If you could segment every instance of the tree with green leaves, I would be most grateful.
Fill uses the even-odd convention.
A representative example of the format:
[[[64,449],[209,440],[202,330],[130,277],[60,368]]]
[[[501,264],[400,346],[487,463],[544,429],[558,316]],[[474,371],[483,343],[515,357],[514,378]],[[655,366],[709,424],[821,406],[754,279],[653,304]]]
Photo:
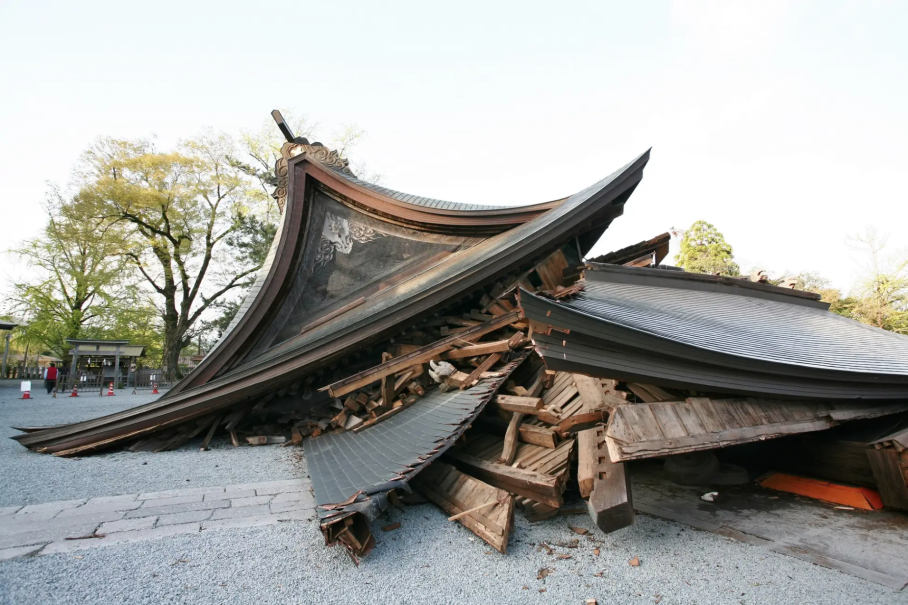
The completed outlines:
[[[715,226],[705,221],[698,220],[689,229],[683,232],[680,245],[680,250],[675,258],[677,266],[689,272],[729,276],[740,276],[740,268],[734,261],[733,250]]]
[[[865,255],[864,276],[857,284],[852,294],[851,316],[855,319],[871,325],[901,334],[908,334],[908,256],[904,251],[889,255],[884,252],[887,245],[887,238],[879,236],[874,230],[870,229],[864,234],[853,238],[852,245]]]
[[[230,244],[246,240],[236,238],[263,200],[256,192],[256,187],[234,160],[236,148],[229,136],[209,133],[182,143],[175,151],[158,151],[148,140],[128,141],[102,138],[84,154],[81,169],[83,181],[76,203],[81,212],[95,216],[99,223],[114,226],[124,232],[122,253],[155,294],[163,332],[162,363],[165,373],[179,375],[178,362],[180,351],[192,341],[204,313],[223,297],[250,285],[259,266],[244,247]]]
[[[123,297],[124,261],[122,254],[122,233],[117,225],[100,222],[82,212],[57,189],[53,187],[44,206],[48,221],[43,233],[12,251],[24,260],[35,277],[34,281],[14,283],[12,310],[27,321],[20,331],[19,340],[32,348],[40,348],[61,359],[68,356],[67,338],[96,337],[104,318],[126,305]]]

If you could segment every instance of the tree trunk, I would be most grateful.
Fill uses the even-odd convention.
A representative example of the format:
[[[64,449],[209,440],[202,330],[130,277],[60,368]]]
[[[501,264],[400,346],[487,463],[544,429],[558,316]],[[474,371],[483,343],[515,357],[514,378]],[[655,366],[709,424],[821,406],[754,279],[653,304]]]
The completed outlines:
[[[182,340],[181,336],[176,325],[171,325],[165,322],[164,339],[164,343],[162,355],[162,368],[164,376],[168,379],[174,379],[179,378],[179,366],[178,366]]]

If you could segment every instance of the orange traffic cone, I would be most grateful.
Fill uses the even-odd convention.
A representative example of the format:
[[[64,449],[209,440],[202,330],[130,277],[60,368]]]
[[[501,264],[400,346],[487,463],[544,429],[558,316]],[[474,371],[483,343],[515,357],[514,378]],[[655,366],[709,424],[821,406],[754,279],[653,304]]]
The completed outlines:
[[[153,389],[152,394],[159,394],[158,387],[157,383],[153,383]]]
[[[72,391],[69,397],[78,397],[77,384],[74,384],[73,387]]]
[[[23,391],[23,395],[20,399],[31,399],[30,394],[30,389],[24,389]],[[25,387],[27,383],[28,384],[30,388],[30,383],[26,382],[28,381],[23,381],[22,386],[23,387]]]
[[[114,384],[112,381],[109,385],[109,390],[108,388],[107,396],[114,396]]]

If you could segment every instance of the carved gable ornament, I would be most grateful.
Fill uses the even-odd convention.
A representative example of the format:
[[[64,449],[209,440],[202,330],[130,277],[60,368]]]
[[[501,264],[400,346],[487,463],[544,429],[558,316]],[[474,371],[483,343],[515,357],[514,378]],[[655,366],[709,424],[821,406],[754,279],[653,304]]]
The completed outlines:
[[[287,142],[281,147],[281,158],[277,160],[275,167],[275,174],[278,180],[276,189],[272,195],[277,202],[281,214],[286,204],[287,191],[289,179],[289,171],[288,160],[304,153],[308,158],[326,166],[339,170],[345,174],[355,176],[350,169],[348,160],[340,156],[337,152],[317,143],[310,145]]]

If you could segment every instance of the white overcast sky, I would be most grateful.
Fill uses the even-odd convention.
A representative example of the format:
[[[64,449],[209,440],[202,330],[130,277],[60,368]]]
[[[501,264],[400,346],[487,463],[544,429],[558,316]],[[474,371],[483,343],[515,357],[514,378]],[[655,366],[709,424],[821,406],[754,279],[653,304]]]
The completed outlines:
[[[39,232],[44,220],[40,206],[49,182],[65,184],[78,154],[97,136],[156,137],[164,147],[207,126],[233,133],[260,126],[273,108],[296,109],[327,127],[352,122],[369,133],[353,156],[384,176],[384,186],[453,201],[523,204],[554,199],[583,189],[652,145],[652,157],[641,185],[594,252],[605,252],[705,218],[724,232],[743,268],[766,267],[774,274],[813,269],[847,291],[860,267],[846,239],[870,226],[890,235],[890,249],[906,244],[908,149],[908,2],[762,1],[594,2],[306,2],[156,1],[151,3],[0,0],[0,250]],[[0,297],[21,266],[5,255],[0,258]]]

